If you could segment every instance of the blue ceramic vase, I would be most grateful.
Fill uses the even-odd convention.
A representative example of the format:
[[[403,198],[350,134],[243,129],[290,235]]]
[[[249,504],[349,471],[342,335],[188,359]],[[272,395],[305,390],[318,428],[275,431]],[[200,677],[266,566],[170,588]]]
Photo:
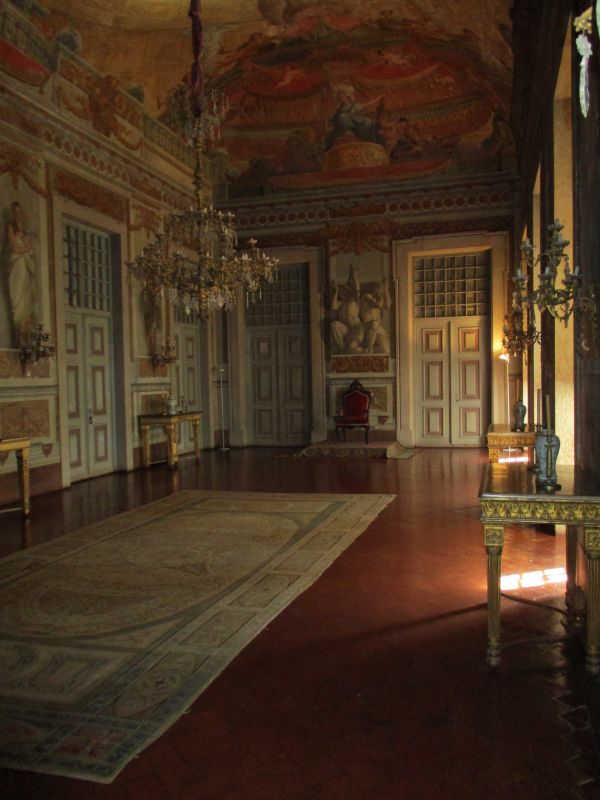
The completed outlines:
[[[548,488],[557,486],[557,479],[556,464],[560,446],[560,438],[555,434],[551,432],[549,436],[546,431],[542,430],[536,437],[535,443],[536,463],[538,468],[537,479],[537,485]]]
[[[524,424],[526,413],[526,406],[519,399],[513,406],[513,425],[512,430],[518,432],[525,431],[525,424]]]

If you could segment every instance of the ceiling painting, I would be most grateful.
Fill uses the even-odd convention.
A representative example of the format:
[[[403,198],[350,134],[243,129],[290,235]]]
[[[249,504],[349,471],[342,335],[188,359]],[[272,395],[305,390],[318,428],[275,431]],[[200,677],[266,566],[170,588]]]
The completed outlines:
[[[307,190],[359,182],[388,182],[423,176],[502,169],[512,153],[507,123],[511,75],[509,0],[480,0],[476,3],[431,0],[204,0],[201,13],[205,29],[204,66],[207,83],[226,99],[228,108],[217,150],[226,167],[233,195],[263,194],[274,191]],[[69,26],[81,36],[81,55],[100,71],[114,75],[124,89],[135,86],[148,111],[169,122],[169,101],[187,72],[192,56],[186,0],[88,0],[84,6],[77,0],[39,0],[49,13],[38,21],[49,36]]]

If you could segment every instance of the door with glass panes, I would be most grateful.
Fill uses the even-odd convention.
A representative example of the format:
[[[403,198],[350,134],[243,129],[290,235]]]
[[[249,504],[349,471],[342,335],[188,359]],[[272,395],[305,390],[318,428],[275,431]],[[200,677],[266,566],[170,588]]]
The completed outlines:
[[[308,269],[306,264],[280,266],[276,282],[262,287],[262,298],[247,308],[246,316],[250,381],[250,410],[252,443],[259,445],[283,445],[290,446],[306,444],[310,439],[311,416],[310,411],[311,392]]]
[[[74,223],[64,223],[63,228],[63,268],[65,299],[65,363],[66,371],[69,460],[72,482],[114,471],[115,463],[113,373],[113,334],[111,317],[113,302],[112,237],[101,231]]]
[[[489,360],[488,327],[490,251],[420,256],[413,259],[415,358],[415,390],[417,445],[422,446],[483,446],[489,422]]]

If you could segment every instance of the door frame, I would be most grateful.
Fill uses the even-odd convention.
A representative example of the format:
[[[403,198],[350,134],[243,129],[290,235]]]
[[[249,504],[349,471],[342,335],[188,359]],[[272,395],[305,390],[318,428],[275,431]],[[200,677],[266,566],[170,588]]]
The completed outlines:
[[[62,487],[69,487],[72,482],[69,461],[67,381],[65,351],[65,312],[67,307],[65,303],[62,241],[63,237],[63,223],[68,221],[97,229],[111,237],[113,263],[115,270],[113,276],[112,349],[112,371],[114,378],[113,394],[114,412],[115,471],[128,471],[133,469],[133,427],[126,422],[133,418],[133,403],[131,393],[126,391],[126,387],[131,385],[133,356],[131,332],[131,302],[127,284],[127,271],[123,267],[122,259],[128,245],[126,220],[120,221],[92,209],[82,206],[59,195],[53,194],[50,201],[53,224],[54,287],[56,330],[56,349],[58,388],[58,413],[60,426],[61,469]]]
[[[490,422],[504,421],[504,364],[498,357],[502,351],[502,328],[506,305],[506,287],[510,270],[509,237],[507,232],[493,233],[482,231],[465,234],[435,235],[393,242],[393,272],[396,290],[397,325],[396,330],[396,350],[398,361],[396,380],[396,417],[397,423],[396,438],[404,447],[415,447],[417,438],[415,398],[415,356],[417,344],[414,335],[414,283],[412,261],[414,256],[431,256],[458,253],[471,253],[491,250],[491,255],[488,353],[490,358],[489,381]]]

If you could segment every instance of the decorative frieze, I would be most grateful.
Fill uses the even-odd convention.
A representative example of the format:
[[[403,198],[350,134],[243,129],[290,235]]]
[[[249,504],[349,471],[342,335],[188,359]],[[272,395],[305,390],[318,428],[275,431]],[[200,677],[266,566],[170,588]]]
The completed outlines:
[[[437,183],[391,189],[385,192],[373,192],[363,189],[353,195],[320,192],[317,198],[278,197],[268,201],[262,198],[250,203],[227,203],[236,213],[240,229],[250,229],[286,226],[292,228],[309,228],[340,225],[341,220],[347,219],[351,225],[359,218],[365,221],[370,219],[381,226],[387,220],[390,224],[409,215],[413,225],[416,218],[434,218],[438,221],[448,218],[481,216],[484,208],[486,218],[513,211],[516,182],[504,176],[494,181],[489,178],[475,178],[467,182],[441,184]]]
[[[367,354],[359,354],[357,355],[336,355],[331,357],[331,366],[332,372],[339,374],[360,374],[372,372],[375,373],[387,373],[389,370],[389,355]]]
[[[50,399],[29,399],[20,401],[0,402],[0,429],[2,438],[13,438],[26,437],[33,440],[50,438],[52,434]]]
[[[98,185],[73,174],[58,170],[52,172],[52,184],[55,191],[64,197],[86,207],[92,208],[122,223],[126,222],[127,214],[127,206],[124,198]]]
[[[39,195],[45,198],[49,198],[49,193],[41,183],[40,176],[43,165],[41,160],[19,149],[6,145],[0,145],[0,174],[9,174],[11,178],[11,182],[14,189],[18,191],[20,179],[22,180],[35,192]]]

